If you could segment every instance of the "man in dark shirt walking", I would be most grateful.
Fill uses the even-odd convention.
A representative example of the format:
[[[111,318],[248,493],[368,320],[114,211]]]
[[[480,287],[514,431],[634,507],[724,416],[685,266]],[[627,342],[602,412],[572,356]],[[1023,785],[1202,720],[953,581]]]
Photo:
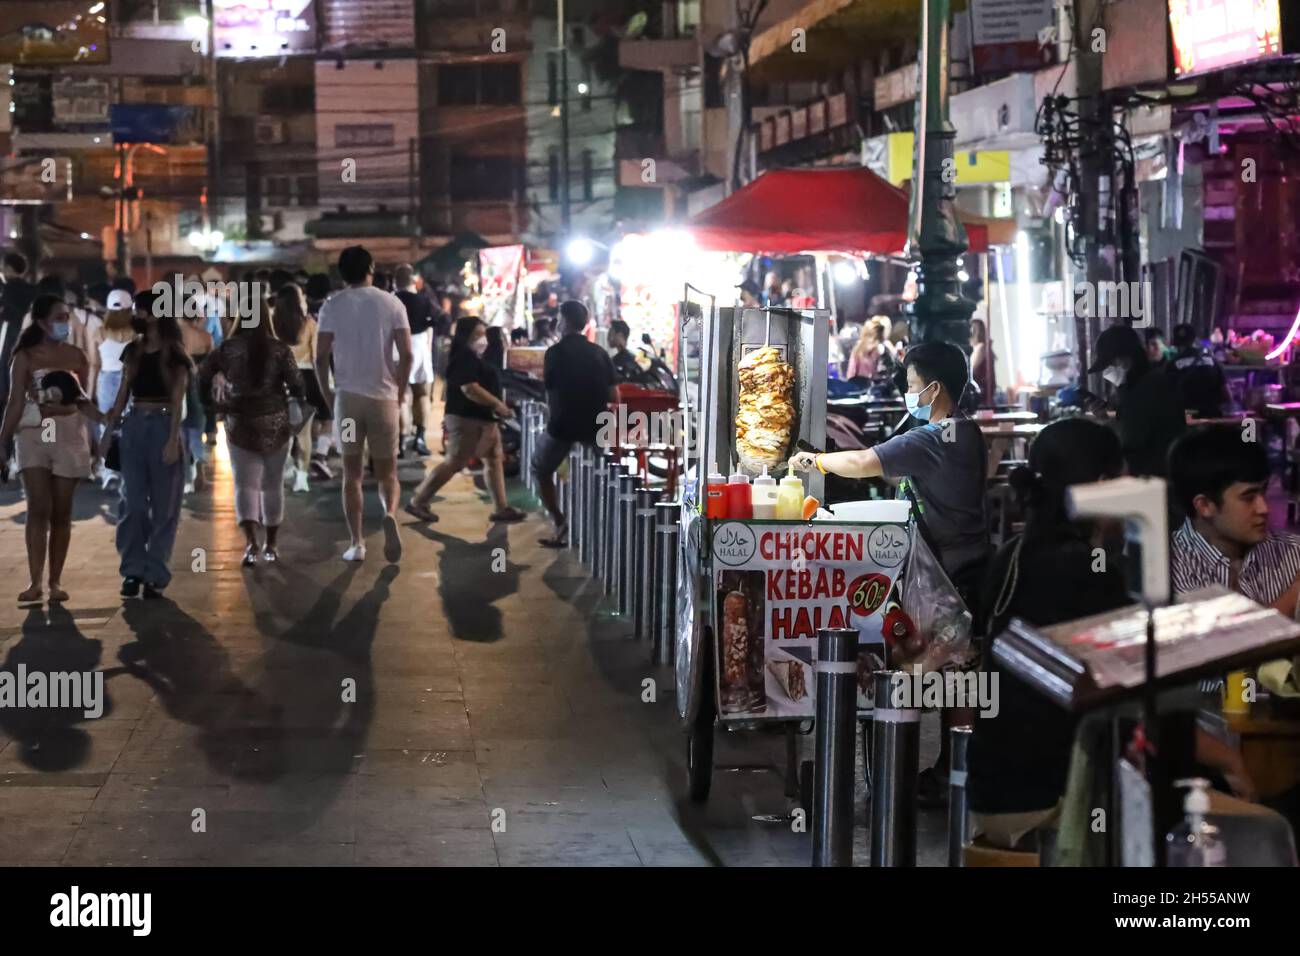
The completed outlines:
[[[617,402],[616,372],[609,356],[603,349],[587,340],[583,334],[589,320],[587,307],[570,299],[559,307],[562,338],[544,354],[544,383],[548,397],[549,418],[546,431],[534,453],[532,466],[541,499],[554,525],[554,535],[540,543],[548,547],[563,547],[567,540],[567,517],[560,511],[553,477],[575,442],[594,445],[599,429],[599,417],[609,404]]]
[[[403,436],[409,434],[413,425],[414,434],[412,446],[417,455],[428,457],[431,453],[426,444],[425,430],[429,415],[429,403],[434,375],[434,307],[429,298],[416,290],[414,269],[409,265],[400,265],[395,272],[396,296],[405,308],[411,335],[413,361],[409,379],[411,398],[411,410],[403,409]],[[404,456],[406,450],[404,441],[399,456]]]

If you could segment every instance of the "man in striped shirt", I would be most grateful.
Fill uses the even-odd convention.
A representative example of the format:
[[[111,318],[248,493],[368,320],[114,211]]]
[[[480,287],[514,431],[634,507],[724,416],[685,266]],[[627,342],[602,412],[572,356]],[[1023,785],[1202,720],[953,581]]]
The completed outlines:
[[[1185,434],[1171,449],[1168,468],[1174,490],[1188,517],[1172,536],[1172,582],[1175,592],[1188,592],[1218,583],[1294,619],[1300,590],[1300,536],[1269,529],[1266,493],[1270,474],[1263,442],[1244,440],[1251,435],[1241,426],[1220,424]]]

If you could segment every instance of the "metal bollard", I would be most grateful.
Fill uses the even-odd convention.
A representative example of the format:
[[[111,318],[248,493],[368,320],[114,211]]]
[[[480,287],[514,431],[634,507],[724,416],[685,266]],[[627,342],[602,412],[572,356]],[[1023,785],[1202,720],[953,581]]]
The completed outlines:
[[[913,706],[897,706],[901,703],[912,704],[908,674],[900,671],[882,671],[874,675],[874,708],[872,720],[872,756],[871,865],[882,867],[914,867],[916,863],[917,786],[919,768],[920,708]]]
[[[652,663],[659,665],[672,664],[675,656],[676,612],[680,504],[674,501],[658,503],[653,510],[657,512],[655,574],[656,593],[653,600],[652,633]]]
[[[655,504],[659,494],[647,485],[642,485],[636,490],[635,533],[636,549],[630,589],[633,597],[634,635],[638,639],[648,637],[651,632],[649,621],[655,595],[654,574],[655,544]]]
[[[972,727],[953,727],[949,729],[951,755],[949,776],[950,782],[948,832],[948,863],[950,867],[961,867],[963,863],[963,848],[969,841],[968,799],[966,786],[967,778],[967,757]]]
[[[606,506],[608,479],[608,459],[603,451],[597,451],[593,459],[592,478],[592,499],[590,537],[591,570],[593,579],[601,580],[601,568],[604,556],[604,536],[603,531],[606,519]]]
[[[618,532],[620,527],[619,516],[622,468],[621,460],[615,454],[607,470],[607,486],[604,534],[604,553],[601,576],[605,595],[614,595],[618,563],[619,536]]]
[[[620,525],[619,533],[621,544],[616,581],[616,591],[618,613],[626,618],[631,618],[633,609],[632,593],[634,588],[633,575],[636,547],[636,513],[638,476],[629,468],[620,478],[620,510],[618,514]]]
[[[812,821],[813,843],[813,867],[852,866],[858,632],[854,629],[827,628],[818,631],[818,655],[816,667],[816,729]]]
[[[531,483],[529,475],[531,458],[531,436],[530,432],[531,414],[531,401],[525,400],[518,405],[518,418],[521,430],[520,447],[520,479],[527,490],[531,491]]]
[[[590,489],[591,447],[586,445],[580,445],[578,477],[578,487],[579,503],[574,515],[569,519],[569,533],[576,538],[578,560],[583,563],[587,562],[589,544],[586,538],[588,523],[587,515],[591,506]]]
[[[575,445],[571,447],[568,457],[568,478],[566,484],[566,493],[564,501],[564,516],[569,529],[566,541],[568,549],[576,552],[577,544],[574,531],[574,526],[579,507],[580,498],[579,493],[580,484],[578,478],[581,458],[580,447]]]

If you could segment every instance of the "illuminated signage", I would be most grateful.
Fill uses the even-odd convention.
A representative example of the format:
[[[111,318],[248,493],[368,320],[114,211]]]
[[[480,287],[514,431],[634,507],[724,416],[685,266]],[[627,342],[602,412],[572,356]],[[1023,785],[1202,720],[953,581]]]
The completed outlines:
[[[1174,55],[1175,73],[1180,76],[1208,71],[1282,54],[1282,29],[1279,0],[1168,0]]]
[[[0,4],[0,63],[24,65],[104,64],[109,62],[106,4],[97,0],[43,0],[39,2],[24,0],[11,0]]]
[[[317,44],[317,30],[314,0],[215,0],[213,25],[215,54],[220,57],[251,58],[315,52]]]

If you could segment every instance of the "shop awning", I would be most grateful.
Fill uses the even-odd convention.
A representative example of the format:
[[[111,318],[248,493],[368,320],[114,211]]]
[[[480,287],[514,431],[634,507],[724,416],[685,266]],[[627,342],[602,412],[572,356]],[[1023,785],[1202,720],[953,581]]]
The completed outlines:
[[[745,251],[778,254],[793,254],[816,251],[887,255],[901,253],[906,243],[909,218],[909,193],[895,187],[865,167],[844,168],[803,168],[770,170],[688,222],[699,247],[722,251]],[[962,214],[972,252],[985,252],[990,244],[1006,244],[1014,238],[1014,222]]]
[[[750,68],[753,75],[752,82],[786,82],[821,79],[859,63],[867,54],[898,43],[918,40],[922,4],[916,0],[807,0],[790,15],[754,34],[750,51]],[[955,14],[966,11],[966,0],[954,0],[951,11]],[[794,43],[796,36],[802,36],[802,43]]]

